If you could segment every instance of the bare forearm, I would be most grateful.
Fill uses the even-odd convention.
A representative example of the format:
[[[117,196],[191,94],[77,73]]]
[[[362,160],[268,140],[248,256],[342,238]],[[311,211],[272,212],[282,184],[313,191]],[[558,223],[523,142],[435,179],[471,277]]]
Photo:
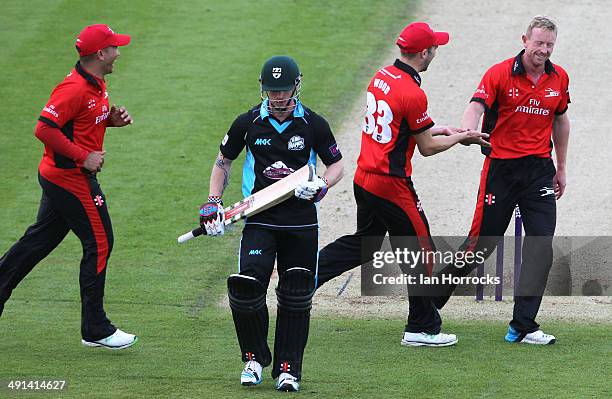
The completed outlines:
[[[450,136],[436,136],[429,139],[425,145],[419,145],[419,149],[420,153],[424,156],[431,156],[444,151],[450,148],[458,143],[467,137],[464,133],[458,133]]]
[[[226,158],[220,153],[219,153],[212,170],[210,179],[209,192],[209,196],[222,196],[225,189],[229,183],[230,173],[232,161]]]
[[[566,114],[554,118],[555,120],[553,127],[553,135],[552,137],[555,150],[556,162],[556,166],[557,170],[565,170],[566,164],[568,146],[570,129],[570,124],[569,119]]]
[[[344,175],[344,169],[343,162],[344,161],[340,160],[328,166],[327,166],[326,170],[323,176],[328,184],[328,188],[333,187],[336,183],[340,181]]]
[[[468,106],[465,111],[461,123],[461,127],[465,129],[478,130],[478,126],[481,118],[484,112],[484,105],[476,101],[472,101]]]
[[[445,130],[448,128],[445,126],[435,126],[430,129],[431,135],[434,136],[443,135]]]

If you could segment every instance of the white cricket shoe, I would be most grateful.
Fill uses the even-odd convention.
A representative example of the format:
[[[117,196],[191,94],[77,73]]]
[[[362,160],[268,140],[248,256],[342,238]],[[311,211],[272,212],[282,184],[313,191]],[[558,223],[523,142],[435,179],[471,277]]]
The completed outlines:
[[[262,367],[257,361],[251,360],[246,362],[245,366],[241,374],[240,381],[241,385],[246,386],[252,386],[260,384],[263,380]]]
[[[288,373],[281,373],[278,378],[276,385],[276,389],[280,391],[295,392],[299,391],[299,381],[295,377]]]
[[[510,326],[505,337],[506,342],[516,342],[529,344],[540,345],[548,345],[555,344],[556,340],[555,336],[547,334],[540,330],[527,334],[521,339],[521,337],[519,333]]]
[[[82,339],[81,341],[84,346],[93,347],[102,347],[113,350],[118,350],[127,348],[133,345],[138,341],[138,337],[132,334],[125,333],[123,330],[117,329],[114,334],[102,339],[95,341],[89,341]]]
[[[400,345],[407,346],[420,346],[441,347],[455,345],[458,341],[456,335],[452,334],[439,333],[437,334],[428,334],[423,332],[419,333],[404,332],[403,338]]]

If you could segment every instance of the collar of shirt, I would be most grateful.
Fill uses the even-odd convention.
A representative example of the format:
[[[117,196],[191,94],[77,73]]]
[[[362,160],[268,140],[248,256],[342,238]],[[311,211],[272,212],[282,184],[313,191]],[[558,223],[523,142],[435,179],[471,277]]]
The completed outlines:
[[[512,69],[512,75],[526,74],[526,70],[524,65],[522,61],[522,56],[525,52],[524,48],[519,54],[515,57]],[[545,73],[549,75],[553,72],[557,73],[554,66],[550,60],[546,60],[544,67]]]
[[[293,117],[296,118],[300,118],[304,117],[305,111],[304,113],[304,108],[299,100],[296,101],[296,106],[293,112]],[[266,98],[261,104],[260,109],[260,114],[262,119],[269,117],[268,106],[268,102],[270,101]]]
[[[394,61],[394,66],[399,69],[407,73],[412,77],[419,87],[421,86],[421,78],[419,74],[414,68],[398,59],[396,59],[395,63]]]
[[[96,77],[84,69],[80,63],[78,60],[75,66],[75,69],[79,74],[80,75],[90,83],[95,86],[100,90],[104,90],[104,80]]]
[[[268,118],[269,123],[274,127],[279,134],[283,132],[292,122],[296,118],[303,118],[305,113],[302,105],[300,101],[296,99],[296,106],[293,112],[292,117],[280,123],[274,118],[270,118],[267,105],[269,100],[265,99],[262,103],[260,107],[260,115],[262,119]]]

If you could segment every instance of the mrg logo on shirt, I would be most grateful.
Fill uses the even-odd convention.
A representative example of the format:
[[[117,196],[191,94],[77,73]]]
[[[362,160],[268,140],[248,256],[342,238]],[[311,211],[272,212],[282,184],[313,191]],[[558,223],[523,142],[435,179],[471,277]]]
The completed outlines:
[[[515,114],[519,112],[528,114],[537,115],[548,116],[550,113],[550,109],[546,108],[540,108],[541,101],[533,99],[529,99],[529,105],[520,105],[515,108]]]
[[[52,115],[56,118],[59,118],[59,114],[55,111],[55,106],[52,104],[50,104],[50,105],[43,108],[43,112],[46,112]]]
[[[548,88],[544,91],[546,91],[546,93],[545,97],[558,97],[560,96],[560,92],[555,90],[551,88]]]

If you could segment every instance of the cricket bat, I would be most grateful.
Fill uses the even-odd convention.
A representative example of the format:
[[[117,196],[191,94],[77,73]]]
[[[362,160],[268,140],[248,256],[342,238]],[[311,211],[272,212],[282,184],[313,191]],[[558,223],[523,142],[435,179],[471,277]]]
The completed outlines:
[[[284,201],[294,195],[295,188],[302,182],[306,180],[312,181],[315,175],[315,169],[314,165],[308,164],[296,171],[265,188],[224,209],[225,213],[225,225],[232,224],[249,216],[256,214],[272,207]],[[199,227],[178,237],[178,242],[183,243],[195,237],[206,234],[206,231]]]

